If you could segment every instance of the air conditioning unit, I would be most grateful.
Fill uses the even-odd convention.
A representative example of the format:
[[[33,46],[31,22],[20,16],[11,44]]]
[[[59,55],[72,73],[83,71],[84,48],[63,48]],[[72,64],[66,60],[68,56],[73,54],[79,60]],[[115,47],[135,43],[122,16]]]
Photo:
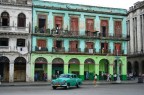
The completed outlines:
[[[93,49],[88,49],[89,54],[90,53],[93,53]]]
[[[41,47],[38,47],[39,50],[41,50]]]

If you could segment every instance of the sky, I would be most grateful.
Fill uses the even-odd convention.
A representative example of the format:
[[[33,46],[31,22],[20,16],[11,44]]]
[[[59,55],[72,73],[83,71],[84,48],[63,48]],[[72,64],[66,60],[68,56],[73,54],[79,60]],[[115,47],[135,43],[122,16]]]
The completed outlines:
[[[142,0],[42,0],[44,1],[48,1],[59,2],[66,3],[81,4],[85,5],[100,6],[105,7],[120,8],[127,9],[128,11],[129,7],[130,7],[134,5],[134,3],[138,2],[139,1],[144,1]]]

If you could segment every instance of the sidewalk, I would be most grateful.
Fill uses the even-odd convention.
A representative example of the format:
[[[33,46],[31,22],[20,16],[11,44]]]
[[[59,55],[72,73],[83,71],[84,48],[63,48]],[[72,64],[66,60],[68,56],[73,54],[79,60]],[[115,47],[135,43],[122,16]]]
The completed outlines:
[[[2,82],[0,85],[0,87],[9,86],[50,86],[51,83],[49,82],[16,82],[10,83],[6,82]],[[121,83],[117,83],[114,81],[106,82],[108,81],[97,81],[97,84],[100,85],[104,85],[117,84],[135,84],[139,82],[136,80],[128,80],[126,81],[121,81]],[[84,82],[83,80],[83,85],[93,85],[93,81],[91,80],[85,80]]]

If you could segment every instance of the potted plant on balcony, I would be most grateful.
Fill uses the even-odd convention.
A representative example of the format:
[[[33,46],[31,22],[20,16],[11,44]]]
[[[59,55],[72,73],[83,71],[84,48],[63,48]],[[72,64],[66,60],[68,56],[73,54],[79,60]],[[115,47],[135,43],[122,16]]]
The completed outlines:
[[[50,29],[48,27],[46,30],[46,33],[50,34]]]
[[[38,26],[35,26],[35,33],[38,33],[39,31]]]

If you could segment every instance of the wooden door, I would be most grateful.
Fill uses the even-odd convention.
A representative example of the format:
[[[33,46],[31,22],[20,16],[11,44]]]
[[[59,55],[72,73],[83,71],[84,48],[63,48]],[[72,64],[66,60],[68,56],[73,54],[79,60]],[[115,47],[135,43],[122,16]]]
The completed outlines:
[[[58,29],[62,29],[63,27],[63,18],[60,16],[55,16],[55,28]]]
[[[46,40],[40,39],[42,40],[38,40],[37,42],[37,46],[40,47],[46,47]]]
[[[76,52],[78,51],[78,41],[71,41],[70,43],[70,47],[71,51]]]
[[[72,16],[71,21],[70,25],[71,23],[70,30],[72,32],[74,33],[72,34],[78,35],[78,29],[79,31],[78,25],[79,27],[78,22],[78,18],[73,18]]]
[[[101,20],[101,29],[102,35],[101,33],[102,37],[107,37],[108,35],[108,20]]]
[[[121,44],[119,43],[115,43],[115,54],[118,54],[116,53],[120,54],[121,52]]]
[[[94,32],[94,20],[92,19],[86,19],[86,30],[92,32]]]
[[[122,30],[121,21],[115,21],[114,25],[115,23],[114,27],[115,35],[117,37],[121,37],[122,35]]]

